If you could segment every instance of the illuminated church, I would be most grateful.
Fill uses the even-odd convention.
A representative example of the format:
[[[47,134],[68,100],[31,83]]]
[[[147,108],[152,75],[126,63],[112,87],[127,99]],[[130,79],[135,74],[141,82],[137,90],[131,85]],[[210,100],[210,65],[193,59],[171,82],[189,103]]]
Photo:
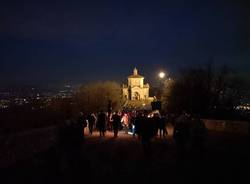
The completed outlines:
[[[128,78],[128,83],[127,85],[123,85],[123,95],[125,99],[130,100],[148,100],[149,98],[149,88],[150,88],[148,83],[146,84],[144,84],[144,77],[138,74],[138,70],[135,68],[133,72],[133,75],[130,75]]]

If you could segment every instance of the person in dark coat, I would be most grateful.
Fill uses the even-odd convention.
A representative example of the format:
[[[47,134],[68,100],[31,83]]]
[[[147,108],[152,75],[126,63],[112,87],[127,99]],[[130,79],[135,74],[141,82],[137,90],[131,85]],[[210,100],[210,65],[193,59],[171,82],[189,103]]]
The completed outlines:
[[[197,116],[195,116],[192,121],[192,129],[191,133],[192,141],[192,147],[198,151],[203,151],[207,133],[207,129],[204,122]]]
[[[90,114],[89,114],[87,118],[88,122],[89,132],[91,136],[93,132],[93,128],[96,121],[96,115],[95,117],[94,113]]]
[[[103,111],[101,111],[98,116],[97,123],[97,127],[99,131],[100,135],[100,137],[105,136],[106,128],[106,118],[107,120],[106,115]]]
[[[134,113],[132,114],[131,115],[131,130],[133,134],[133,138],[135,138],[136,132],[136,124],[135,126],[136,122],[136,117]]]
[[[153,132],[154,130],[154,135],[157,136],[159,127],[160,127],[161,119],[158,113],[154,113],[153,116],[153,118],[152,118],[154,125],[154,126],[153,130],[154,128]]]
[[[151,141],[153,137],[155,134],[155,126],[152,118],[147,118],[144,114],[140,120],[140,132],[139,132],[143,149],[145,154],[148,155],[150,155],[151,151]]]
[[[185,148],[190,137],[190,121],[188,117],[184,112],[178,119],[177,117],[176,123],[174,127],[174,133],[173,137],[179,151],[181,153],[185,151]]]
[[[135,130],[135,135],[136,133],[139,139],[141,135],[141,125],[143,124],[144,118],[144,114],[142,112],[138,112],[134,122]]]
[[[114,112],[116,113],[112,116],[112,125],[114,133],[114,134],[115,139],[118,135],[118,132],[121,121],[121,117],[119,116],[118,112]]]
[[[83,113],[81,111],[80,114],[78,118],[78,125],[81,130],[83,136],[84,138],[84,130],[86,126],[87,128],[87,120]]]
[[[64,124],[58,129],[57,143],[57,147],[59,160],[60,170],[67,173],[76,168],[79,167],[82,157],[81,158],[82,152],[82,148],[84,141],[82,134],[82,126],[79,125],[79,123],[74,121],[72,117],[67,117]]]
[[[160,118],[159,125],[160,139],[163,135],[163,137],[167,137],[165,136],[168,135],[168,133],[166,127],[166,120],[165,116],[161,116]]]

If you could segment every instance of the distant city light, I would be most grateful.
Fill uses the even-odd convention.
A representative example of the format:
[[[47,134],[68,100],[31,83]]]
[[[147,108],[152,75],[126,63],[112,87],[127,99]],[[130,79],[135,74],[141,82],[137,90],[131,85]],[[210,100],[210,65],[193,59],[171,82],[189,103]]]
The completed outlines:
[[[244,104],[246,105],[240,105],[235,108],[238,110],[250,110],[250,108],[249,104]]]

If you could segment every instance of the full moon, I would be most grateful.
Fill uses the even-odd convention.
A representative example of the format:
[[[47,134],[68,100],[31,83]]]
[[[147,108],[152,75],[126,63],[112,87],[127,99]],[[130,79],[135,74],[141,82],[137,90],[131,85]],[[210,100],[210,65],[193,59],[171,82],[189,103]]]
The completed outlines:
[[[160,72],[159,75],[160,78],[164,78],[165,77],[165,73],[164,72]]]

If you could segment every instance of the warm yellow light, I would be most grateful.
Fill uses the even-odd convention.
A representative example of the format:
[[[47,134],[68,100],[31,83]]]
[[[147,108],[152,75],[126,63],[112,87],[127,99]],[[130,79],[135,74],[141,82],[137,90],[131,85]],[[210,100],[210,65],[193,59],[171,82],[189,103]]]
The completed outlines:
[[[165,73],[164,72],[160,72],[159,75],[159,76],[162,80],[165,76]]]

